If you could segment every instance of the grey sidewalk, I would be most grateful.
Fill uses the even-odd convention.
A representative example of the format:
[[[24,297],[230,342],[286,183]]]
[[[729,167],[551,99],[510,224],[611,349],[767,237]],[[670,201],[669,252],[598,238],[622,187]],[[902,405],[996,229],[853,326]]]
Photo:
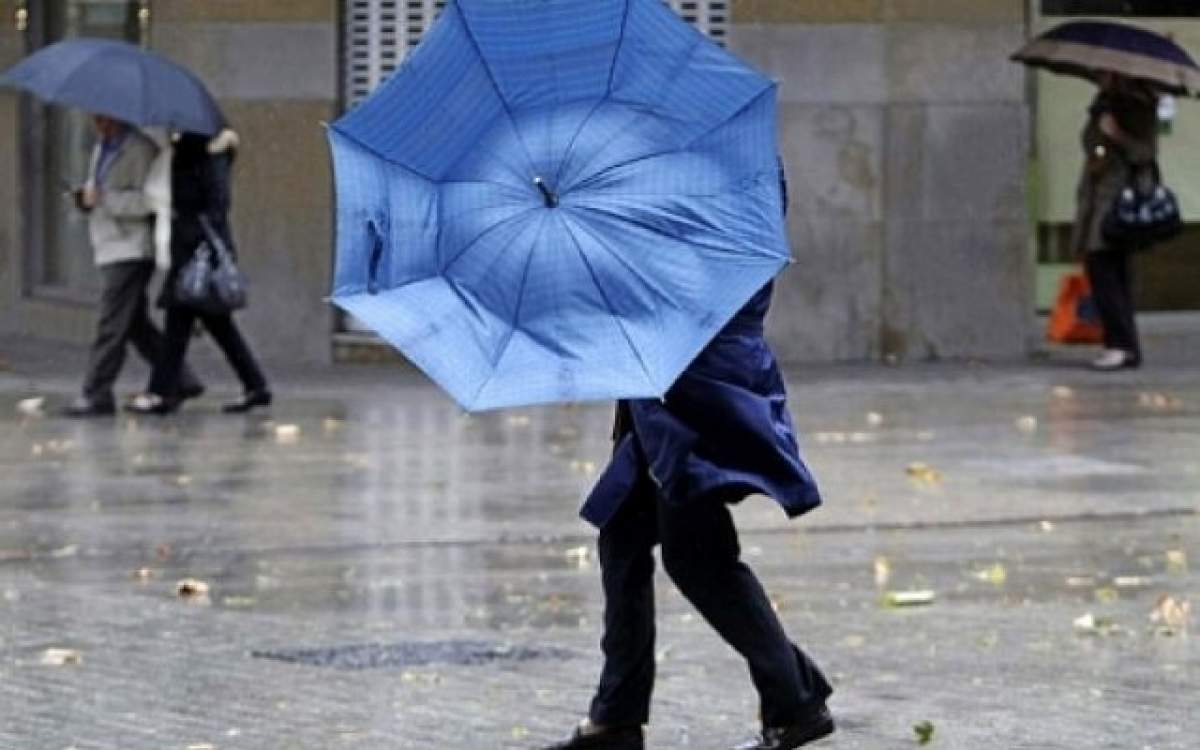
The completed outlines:
[[[531,748],[564,732],[583,710],[595,678],[601,604],[589,530],[575,518],[576,504],[605,457],[608,407],[534,409],[466,417],[420,377],[392,369],[346,368],[278,376],[280,402],[269,416],[223,417],[210,396],[174,418],[78,422],[18,417],[16,402],[41,393],[57,404],[72,393],[80,351],[0,340],[0,478],[0,748]],[[881,750],[916,746],[912,724],[933,722],[933,747],[992,750],[1019,748],[1192,748],[1200,729],[1194,706],[1200,678],[1196,639],[1160,634],[1148,619],[1162,595],[1200,603],[1200,368],[1190,324],[1151,336],[1150,370],[1106,376],[1083,371],[1078,352],[1027,366],[942,365],[893,368],[790,368],[793,410],[829,503],[790,525],[766,502],[754,499],[738,509],[746,558],[762,575],[789,629],[829,670],[839,688],[833,706],[843,729],[822,747]],[[727,748],[754,728],[755,702],[745,671],[664,579],[660,588],[660,675],[651,746]],[[411,658],[401,644],[446,644],[451,657],[472,656],[457,640],[506,647],[465,658],[349,670],[261,658],[261,652],[304,659],[303,650],[378,645],[346,656]],[[932,606],[899,609],[880,606],[884,591],[935,590]],[[174,584],[189,576],[211,584],[208,604],[178,598]],[[74,649],[82,663],[57,666],[40,663],[49,648]],[[1088,613],[1113,626],[1082,633],[1072,622]],[[213,384],[229,376],[203,362]]]

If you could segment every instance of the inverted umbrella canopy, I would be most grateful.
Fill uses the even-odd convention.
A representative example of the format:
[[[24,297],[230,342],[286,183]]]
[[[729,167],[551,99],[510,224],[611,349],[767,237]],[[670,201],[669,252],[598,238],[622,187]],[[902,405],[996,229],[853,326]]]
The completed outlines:
[[[0,84],[21,88],[49,102],[78,108],[145,127],[157,126],[215,136],[226,122],[216,102],[200,80],[186,69],[160,55],[128,43],[107,39],[75,38],[48,45],[23,60],[0,76]]]
[[[775,126],[775,85],[679,19],[661,0],[455,0],[401,67],[372,97],[330,127],[338,198],[338,239],[333,301],[393,344],[469,410],[552,402],[661,396],[722,325],[790,260],[781,217]]]
[[[1149,30],[1114,22],[1084,21],[1063,24],[1035,38],[1013,56],[1013,60],[1054,72],[1094,80],[1098,72],[1105,71],[1143,80],[1163,91],[1179,95],[1200,94],[1200,67],[1184,49],[1167,37]]]

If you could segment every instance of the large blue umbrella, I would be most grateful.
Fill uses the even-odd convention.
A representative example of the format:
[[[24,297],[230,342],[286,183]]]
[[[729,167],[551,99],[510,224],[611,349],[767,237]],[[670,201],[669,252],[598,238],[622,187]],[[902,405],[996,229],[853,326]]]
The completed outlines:
[[[21,88],[49,102],[78,108],[142,126],[158,126],[208,135],[219,133],[225,121],[218,106],[201,81],[186,69],[160,55],[128,43],[107,39],[75,38],[48,45],[23,60],[0,76],[0,84]]]
[[[552,402],[660,396],[740,307],[787,264],[789,256],[781,214],[775,126],[775,85],[679,19],[661,0],[455,0],[388,83],[330,128],[338,198],[338,239],[333,301],[391,342],[469,410]]]

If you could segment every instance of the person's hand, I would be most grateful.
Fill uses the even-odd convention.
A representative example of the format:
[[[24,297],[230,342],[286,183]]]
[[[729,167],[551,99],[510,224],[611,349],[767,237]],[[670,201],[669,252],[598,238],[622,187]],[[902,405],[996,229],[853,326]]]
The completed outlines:
[[[1103,134],[1114,141],[1119,142],[1123,142],[1126,137],[1117,120],[1111,113],[1107,112],[1101,116],[1099,124],[1100,129]]]
[[[99,201],[99,192],[95,186],[88,185],[78,189],[76,193],[76,201],[78,206],[85,211],[89,211],[95,208]]]

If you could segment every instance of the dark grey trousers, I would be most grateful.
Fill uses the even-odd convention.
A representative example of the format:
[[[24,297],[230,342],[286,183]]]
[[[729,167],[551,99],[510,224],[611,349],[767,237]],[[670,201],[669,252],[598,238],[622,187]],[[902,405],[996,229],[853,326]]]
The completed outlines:
[[[660,544],[664,568],[681,592],[725,641],[745,658],[759,698],[763,725],[771,727],[803,723],[821,709],[833,690],[818,667],[789,640],[765,592],[753,572],[740,559],[740,548],[731,513],[723,502],[701,500],[681,505],[663,500],[650,480],[643,479],[634,497],[629,498],[599,534],[599,551],[605,600],[604,667],[589,716],[596,723],[615,727],[648,723],[655,670],[654,574],[653,546]]]
[[[127,344],[131,344],[141,357],[153,367],[161,357],[164,345],[163,336],[151,321],[148,313],[147,286],[153,275],[154,267],[152,260],[137,260],[108,264],[100,267],[103,283],[99,321],[82,390],[85,397],[97,404],[113,404],[113,387],[125,360]],[[195,375],[185,366],[179,379],[185,388],[199,385]]]
[[[1093,297],[1103,324],[1106,348],[1122,350],[1141,361],[1141,348],[1136,324],[1132,266],[1132,254],[1124,250],[1114,249],[1089,253],[1084,264],[1092,287]]]

